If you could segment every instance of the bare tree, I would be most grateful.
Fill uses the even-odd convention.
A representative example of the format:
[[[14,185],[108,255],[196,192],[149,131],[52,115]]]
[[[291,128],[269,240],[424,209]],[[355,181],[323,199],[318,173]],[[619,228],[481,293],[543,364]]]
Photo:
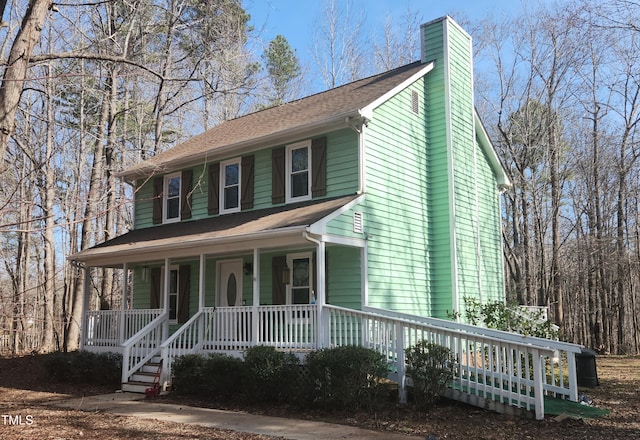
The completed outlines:
[[[368,57],[365,47],[362,40],[363,32],[364,14],[355,15],[352,1],[338,2],[331,0],[323,0],[323,16],[314,27],[313,38],[313,56],[325,86],[329,89],[360,78],[366,74],[369,67],[365,61]]]

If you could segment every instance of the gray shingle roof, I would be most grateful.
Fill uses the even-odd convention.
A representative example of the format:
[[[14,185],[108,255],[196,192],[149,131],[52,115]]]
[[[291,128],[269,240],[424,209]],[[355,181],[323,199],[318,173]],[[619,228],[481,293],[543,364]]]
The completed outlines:
[[[114,263],[129,260],[135,260],[135,255],[150,252],[160,255],[170,249],[173,254],[180,250],[189,250],[196,246],[214,246],[222,241],[243,241],[251,243],[251,238],[259,234],[265,236],[269,234],[288,231],[292,235],[300,235],[300,231],[320,220],[357,198],[357,194],[340,197],[308,201],[284,206],[276,206],[259,210],[246,211],[192,221],[180,222],[133,230],[122,235],[70,256],[69,260],[103,264],[107,261]]]
[[[289,135],[287,141],[291,141],[297,130],[301,132],[316,127],[320,130],[331,122],[344,121],[346,117],[357,116],[359,111],[404,82],[424,68],[426,64],[415,62],[390,71],[360,80],[323,92],[281,105],[252,113],[223,123],[120,173],[120,176],[128,180],[150,174],[155,171],[164,172],[195,164],[210,156],[243,146],[264,147],[270,142],[275,145]]]

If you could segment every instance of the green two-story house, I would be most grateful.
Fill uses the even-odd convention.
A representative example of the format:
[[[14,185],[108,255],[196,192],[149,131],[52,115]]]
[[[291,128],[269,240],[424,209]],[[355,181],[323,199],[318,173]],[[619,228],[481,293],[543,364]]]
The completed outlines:
[[[82,348],[90,350],[120,350],[124,352],[123,382],[134,382],[134,373],[156,356],[165,359],[165,370],[177,354],[202,351],[240,353],[251,345],[263,344],[298,352],[339,344],[374,344],[374,332],[390,332],[383,319],[419,317],[447,318],[447,311],[463,310],[465,296],[485,301],[504,298],[499,191],[510,182],[474,109],[471,37],[450,18],[445,17],[421,26],[422,60],[292,102],[230,120],[120,173],[120,177],[135,187],[135,227],[129,232],[69,257],[86,267],[119,267],[123,274],[122,310],[91,310],[87,306],[83,315]],[[373,329],[373,315],[382,318]]]

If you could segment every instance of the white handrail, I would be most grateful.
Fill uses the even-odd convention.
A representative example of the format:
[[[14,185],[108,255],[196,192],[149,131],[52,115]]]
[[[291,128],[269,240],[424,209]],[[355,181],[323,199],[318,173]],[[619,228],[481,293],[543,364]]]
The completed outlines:
[[[480,399],[487,405],[506,405],[535,410],[538,420],[544,417],[544,394],[553,394],[575,400],[573,387],[566,388],[562,374],[556,374],[554,364],[550,361],[558,351],[553,348],[563,348],[569,362],[568,371],[570,385],[575,382],[575,366],[571,367],[573,356],[580,348],[572,344],[527,337],[430,318],[425,318],[372,308],[361,311],[326,305],[330,318],[327,339],[333,345],[361,344],[377,350],[386,356],[392,366],[391,374],[400,386],[402,401],[405,379],[404,350],[419,341],[424,340],[449,348],[456,359],[454,379],[448,393],[454,398],[471,403]]]
[[[159,353],[164,333],[164,328],[168,323],[168,313],[165,311],[145,326],[137,333],[122,344],[123,350],[122,383],[127,383],[132,375],[147,362]]]
[[[515,333],[458,323],[447,320],[435,318],[429,318],[365,306],[363,310],[383,316],[391,316],[396,318],[419,322],[453,330],[459,330],[476,335],[480,335],[510,342],[516,344],[526,344],[540,349],[546,368],[543,378],[545,394],[568,399],[574,401],[578,401],[578,391],[575,355],[581,352],[583,347],[579,345],[560,341],[547,339]],[[553,350],[553,354],[549,356],[545,355],[548,350]]]
[[[167,380],[170,376],[172,369],[172,365],[173,361],[176,357],[196,352],[202,346],[203,335],[204,311],[199,311],[193,316],[165,341],[161,345],[161,354],[163,361],[163,368],[162,381]]]
[[[499,330],[459,323],[444,319],[425,317],[366,306],[363,306],[362,311],[409,321],[414,321],[448,329],[465,331],[470,333],[483,335],[501,339],[520,344],[524,343],[536,346],[543,349],[562,350],[577,353],[581,352],[581,346],[571,343],[537,337]]]

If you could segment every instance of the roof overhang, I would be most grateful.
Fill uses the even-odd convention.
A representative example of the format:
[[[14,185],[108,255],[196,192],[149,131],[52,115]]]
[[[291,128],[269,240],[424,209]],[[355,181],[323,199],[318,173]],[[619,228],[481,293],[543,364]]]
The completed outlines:
[[[217,161],[230,156],[241,156],[259,150],[293,142],[301,139],[323,134],[351,126],[354,118],[364,118],[360,109],[341,113],[325,119],[311,123],[298,126],[285,130],[259,137],[248,139],[192,154],[185,158],[173,160],[168,164],[160,166],[150,165],[146,167],[136,168],[132,171],[125,170],[114,175],[119,178],[130,182],[140,178],[144,178],[154,174],[167,173],[194,166]]]
[[[333,218],[336,212],[343,212],[344,206],[353,206],[353,202],[359,199],[357,195],[306,202],[299,204],[238,213],[215,217],[189,222],[175,223],[131,231],[104,243],[69,256],[70,261],[88,266],[103,267],[122,267],[125,263],[130,264],[157,261],[167,258],[178,259],[203,255],[220,255],[247,252],[257,249],[295,248],[310,245],[305,233],[313,231],[322,232],[318,228],[312,226],[328,217]]]
[[[498,186],[502,188],[511,186],[511,182],[505,169],[496,151],[476,110],[474,108],[474,118],[476,135],[480,144],[488,159],[495,174]]]

